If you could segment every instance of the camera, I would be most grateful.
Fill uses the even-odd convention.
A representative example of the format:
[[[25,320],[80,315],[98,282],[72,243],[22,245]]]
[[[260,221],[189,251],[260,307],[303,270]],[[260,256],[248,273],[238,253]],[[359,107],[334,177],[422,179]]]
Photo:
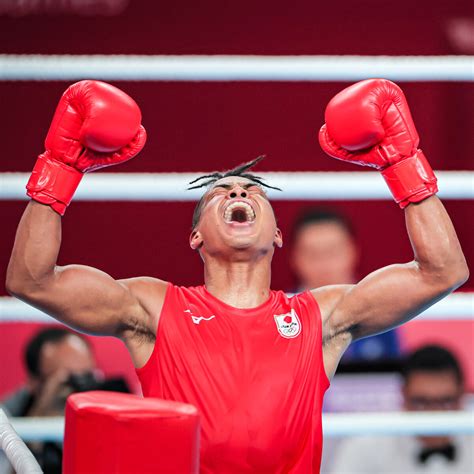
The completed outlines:
[[[112,378],[101,381],[97,380],[96,376],[91,372],[86,372],[81,374],[71,374],[65,384],[74,392],[82,392],[96,390],[111,391],[127,393],[131,393],[126,381],[122,378]]]

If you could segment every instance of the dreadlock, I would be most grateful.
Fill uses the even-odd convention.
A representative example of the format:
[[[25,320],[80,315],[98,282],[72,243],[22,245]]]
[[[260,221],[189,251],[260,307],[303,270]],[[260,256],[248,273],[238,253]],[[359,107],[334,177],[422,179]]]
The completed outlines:
[[[208,187],[220,179],[232,176],[236,176],[248,179],[257,184],[266,188],[282,191],[280,188],[266,184],[261,180],[265,179],[248,172],[248,171],[263,159],[266,155],[262,155],[253,160],[237,166],[230,170],[223,172],[215,172],[211,174],[201,176],[188,183],[190,185],[187,189],[189,190],[196,189],[203,187]],[[204,202],[205,193],[196,205],[193,215],[192,227],[195,228],[199,221],[202,206]]]
[[[246,172],[253,167],[263,159],[266,155],[262,155],[253,160],[240,165],[230,170],[223,172],[217,172],[199,177],[189,183],[191,185],[205,179],[208,180],[187,188],[189,190],[206,187],[220,179],[232,176],[237,176],[246,178],[264,187],[281,191],[281,189],[267,184],[262,181],[263,178]]]

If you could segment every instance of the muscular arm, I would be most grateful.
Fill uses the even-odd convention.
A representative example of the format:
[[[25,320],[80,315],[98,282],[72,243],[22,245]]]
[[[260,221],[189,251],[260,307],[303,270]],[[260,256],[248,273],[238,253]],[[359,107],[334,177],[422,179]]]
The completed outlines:
[[[28,205],[18,227],[15,242],[7,272],[7,290],[13,295],[38,308],[64,323],[78,330],[90,333],[123,337],[140,332],[154,331],[155,327],[153,317],[157,308],[146,302],[154,299],[159,305],[160,295],[164,295],[165,283],[154,279],[139,278],[117,281],[107,274],[94,268],[80,265],[56,266],[61,240],[61,217],[48,206],[31,201]],[[156,298],[146,297],[153,292]]]
[[[451,292],[465,282],[468,276],[468,270],[464,256],[451,221],[443,205],[435,195],[419,203],[409,205],[405,210],[406,226],[414,254],[414,260],[408,263],[391,265],[371,273],[357,284],[321,288],[312,292],[321,307],[323,318],[323,337],[330,361],[326,366],[328,373],[333,373],[340,357],[350,342],[356,339],[383,332],[407,321]]]

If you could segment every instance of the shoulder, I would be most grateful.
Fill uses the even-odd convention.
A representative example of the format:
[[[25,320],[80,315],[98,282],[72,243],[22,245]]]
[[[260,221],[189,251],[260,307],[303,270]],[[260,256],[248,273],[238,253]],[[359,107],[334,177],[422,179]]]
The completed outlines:
[[[141,328],[144,330],[148,329],[154,332],[164,303],[167,290],[171,284],[165,281],[156,278],[148,277],[137,277],[133,278],[118,280],[118,283],[128,290],[138,305],[140,309],[132,319],[137,321],[130,321],[132,329]]]
[[[316,301],[319,307],[321,313],[321,317],[324,323],[328,320],[338,304],[354,285],[348,285],[331,285],[325,286],[315,289],[313,289],[309,292]]]
[[[160,288],[165,287],[170,283],[168,282],[154,277],[142,276],[138,277],[116,280],[121,284],[130,289],[151,288],[159,289]]]
[[[283,300],[290,306],[306,303],[313,306],[320,313],[323,323],[329,320],[330,316],[339,303],[353,286],[354,285],[330,285],[298,293],[285,293],[281,291],[272,291],[280,301]]]
[[[145,303],[148,298],[155,300],[161,296],[164,297],[167,289],[170,283],[153,277],[136,277],[132,278],[119,280],[117,282],[126,288],[135,296],[139,299],[141,303]]]

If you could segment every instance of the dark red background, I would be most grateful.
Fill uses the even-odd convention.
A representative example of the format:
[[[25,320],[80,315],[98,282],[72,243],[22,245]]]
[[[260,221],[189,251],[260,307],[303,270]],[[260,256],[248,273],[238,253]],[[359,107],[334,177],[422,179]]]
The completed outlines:
[[[133,0],[121,15],[114,17],[41,14],[18,17],[0,16],[0,44],[2,53],[83,54],[106,53],[135,54],[458,54],[446,31],[448,21],[470,14],[470,2],[465,0],[454,2],[419,0],[380,1],[376,0],[333,2],[312,1],[292,2],[278,0],[253,2],[206,1],[198,2]],[[136,160],[104,172],[134,172],[207,171],[228,168],[264,153],[269,157],[257,168],[263,171],[340,170],[353,171],[359,168],[329,159],[319,148],[315,134],[322,123],[325,104],[347,83],[213,83],[115,82],[139,102],[149,137],[145,150]],[[202,264],[187,244],[193,203],[92,203],[74,202],[65,215],[60,263],[82,263],[98,267],[118,278],[140,275],[153,275],[182,285],[202,283]],[[421,145],[435,170],[473,170],[474,88],[472,83],[424,83],[400,83],[407,96],[421,139]],[[0,162],[0,171],[30,171],[42,146],[58,97],[69,84],[64,82],[0,82],[2,152]],[[341,209],[353,219],[362,249],[361,276],[383,265],[410,260],[412,256],[403,221],[403,214],[394,203],[387,201],[320,203],[284,202],[273,205],[284,235],[288,235],[293,220],[303,205],[327,204]],[[0,292],[4,293],[4,275],[17,223],[25,206],[25,202],[2,202],[2,236],[0,244]],[[472,201],[447,201],[446,205],[454,221],[469,262],[474,262],[472,214]],[[277,288],[292,289],[294,282],[287,265],[288,251],[288,246],[275,255],[272,284]],[[472,288],[472,278],[464,288]]]

